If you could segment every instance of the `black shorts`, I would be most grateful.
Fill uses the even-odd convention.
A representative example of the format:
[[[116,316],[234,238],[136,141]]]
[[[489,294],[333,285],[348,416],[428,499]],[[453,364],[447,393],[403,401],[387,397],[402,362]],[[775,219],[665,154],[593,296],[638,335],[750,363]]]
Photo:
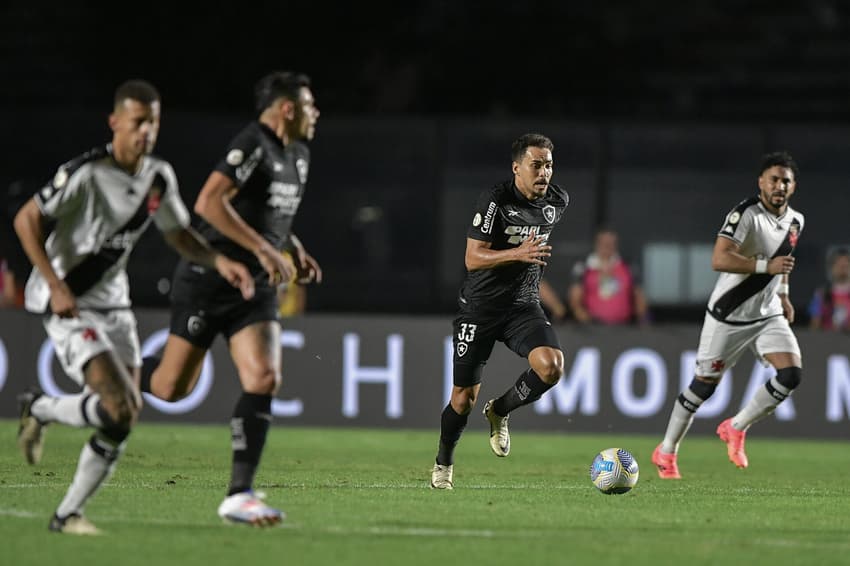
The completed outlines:
[[[185,339],[193,345],[207,349],[211,346],[216,336],[220,333],[227,339],[240,330],[256,322],[279,320],[278,302],[275,290],[267,284],[257,283],[254,297],[247,301],[243,299],[238,289],[234,288],[214,270],[200,268],[191,263],[181,262],[177,268],[173,282],[170,332]]]
[[[477,313],[473,312],[461,312],[453,322],[453,382],[456,387],[469,387],[480,383],[483,368],[490,356],[495,342],[500,341],[519,356],[526,358],[533,349],[543,346],[561,349],[559,340],[539,303],[533,303],[502,312]]]

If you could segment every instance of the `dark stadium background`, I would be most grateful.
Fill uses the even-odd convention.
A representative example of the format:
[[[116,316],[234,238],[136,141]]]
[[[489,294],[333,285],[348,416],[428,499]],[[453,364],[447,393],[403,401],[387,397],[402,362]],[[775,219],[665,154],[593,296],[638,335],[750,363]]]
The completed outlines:
[[[295,229],[325,268],[326,282],[308,292],[308,311],[449,314],[461,275],[465,227],[476,193],[509,174],[509,142],[525,131],[540,130],[555,140],[556,179],[570,190],[573,200],[567,219],[556,231],[551,277],[564,285],[571,263],[588,251],[594,225],[609,221],[620,231],[624,254],[639,261],[648,243],[710,244],[726,210],[754,191],[758,160],[763,151],[784,148],[793,151],[803,171],[793,204],[808,216],[793,280],[795,302],[802,307],[823,276],[828,247],[849,242],[846,218],[849,207],[847,155],[850,139],[850,7],[838,0],[815,0],[803,3],[758,1],[530,2],[206,2],[199,5],[86,3],[6,2],[0,8],[0,186],[5,192],[2,250],[21,276],[29,270],[9,226],[15,210],[65,160],[108,139],[106,120],[113,88],[126,78],[144,77],[158,85],[165,113],[157,152],[173,162],[189,204],[229,138],[252,114],[252,83],[269,69],[290,68],[310,73],[321,113],[308,189]],[[131,271],[136,306],[165,306],[163,288],[176,258],[152,229],[134,255]],[[682,300],[654,305],[658,320],[696,320],[704,300]]]

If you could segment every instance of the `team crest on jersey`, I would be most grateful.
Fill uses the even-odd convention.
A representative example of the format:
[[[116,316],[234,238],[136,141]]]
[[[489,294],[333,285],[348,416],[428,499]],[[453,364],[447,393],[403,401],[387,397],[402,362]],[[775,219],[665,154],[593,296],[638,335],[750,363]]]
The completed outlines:
[[[298,159],[296,162],[296,169],[298,173],[299,180],[302,185],[307,183],[309,165],[306,160],[302,159]]]
[[[459,342],[457,345],[457,353],[458,357],[462,357],[467,353],[468,349],[468,345],[464,342]]]
[[[147,211],[149,215],[154,215],[160,207],[161,201],[161,192],[157,186],[149,192],[147,200]]]
[[[57,189],[61,189],[66,183],[68,179],[68,174],[64,167],[60,167],[57,171],[53,179],[53,186]]]
[[[242,150],[238,149],[234,149],[227,153],[226,162],[230,165],[235,167],[239,165],[243,162],[244,158],[244,154]]]
[[[550,224],[554,222],[556,213],[555,207],[551,205],[546,205],[542,210],[544,218]]]
[[[480,213],[476,213],[473,219],[472,223],[474,227],[478,227],[481,223],[482,221],[482,217]]]
[[[792,248],[796,248],[798,240],[799,234],[799,225],[793,222],[789,228],[788,236],[789,242]]]

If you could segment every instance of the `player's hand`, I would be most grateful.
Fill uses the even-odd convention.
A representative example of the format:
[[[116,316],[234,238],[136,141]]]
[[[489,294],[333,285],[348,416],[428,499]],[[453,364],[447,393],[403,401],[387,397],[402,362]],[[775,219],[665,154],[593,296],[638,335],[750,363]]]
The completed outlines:
[[[532,230],[527,238],[515,249],[516,259],[522,262],[546,266],[546,258],[550,257],[552,246],[546,243],[546,236],[537,235],[536,231]]]
[[[64,281],[60,281],[50,287],[50,303],[51,311],[61,318],[74,318],[79,316],[79,310],[76,302],[76,298],[68,286]]]
[[[267,272],[270,284],[276,287],[282,283],[290,281],[297,272],[291,258],[287,255],[282,254],[268,243],[266,243],[257,250],[255,254],[264,270]]]
[[[299,247],[297,256],[296,273],[296,283],[304,285],[314,282],[318,284],[322,282],[322,271],[317,261],[301,247]]]
[[[788,255],[786,256],[780,256],[770,259],[768,263],[767,272],[772,275],[781,274],[790,274],[795,265],[795,257]]]
[[[794,322],[795,316],[795,310],[792,304],[787,296],[780,296],[784,316],[790,324]]]
[[[221,276],[232,286],[239,289],[242,295],[243,299],[248,300],[252,298],[255,292],[254,281],[249,271],[245,265],[239,262],[233,260],[219,253],[215,258],[214,263],[216,269]]]

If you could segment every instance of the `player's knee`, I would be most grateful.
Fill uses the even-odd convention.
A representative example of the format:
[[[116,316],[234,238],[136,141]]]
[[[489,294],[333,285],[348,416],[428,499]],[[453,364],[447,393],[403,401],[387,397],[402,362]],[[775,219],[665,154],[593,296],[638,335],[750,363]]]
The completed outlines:
[[[468,414],[474,407],[477,401],[477,393],[474,387],[466,388],[457,389],[452,393],[451,404],[456,413],[461,414]]]
[[[688,388],[700,399],[704,401],[711,397],[715,391],[718,385],[718,380],[712,379],[711,380],[694,378]]]
[[[793,367],[782,368],[777,371],[776,379],[778,383],[785,387],[790,391],[798,387],[801,382],[802,376],[802,370],[800,367],[792,366]]]
[[[101,434],[117,445],[121,443],[129,436],[132,426],[135,421],[134,411],[129,406],[125,409],[119,406],[114,407],[111,411],[102,402],[97,405],[97,412],[102,424],[99,428]]]
[[[537,360],[532,369],[539,377],[543,382],[549,385],[553,385],[557,383],[563,375],[564,369],[564,360],[562,352],[556,351],[557,353]]]
[[[265,367],[242,378],[243,390],[250,393],[264,395],[275,395],[280,384],[280,380],[276,371],[271,367]]]

